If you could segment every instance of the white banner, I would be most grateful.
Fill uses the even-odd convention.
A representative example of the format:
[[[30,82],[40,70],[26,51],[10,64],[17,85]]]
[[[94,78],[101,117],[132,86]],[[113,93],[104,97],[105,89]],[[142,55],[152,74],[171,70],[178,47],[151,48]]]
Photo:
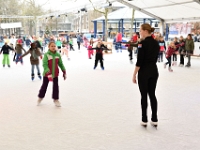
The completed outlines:
[[[16,28],[21,28],[22,26],[21,22],[18,22],[14,23],[1,23],[0,26],[1,29]]]

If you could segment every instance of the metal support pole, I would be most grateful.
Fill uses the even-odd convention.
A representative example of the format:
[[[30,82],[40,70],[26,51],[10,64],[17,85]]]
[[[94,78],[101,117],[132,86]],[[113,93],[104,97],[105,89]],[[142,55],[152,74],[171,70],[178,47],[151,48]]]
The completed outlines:
[[[134,25],[134,31],[136,34],[137,29],[136,25],[137,27],[137,22],[135,20]]]
[[[102,25],[103,33],[103,37],[105,37],[105,20],[103,20]]]
[[[122,29],[121,27],[122,31],[123,32],[121,32],[123,37],[124,33],[124,21],[125,20],[121,19]]]
[[[97,34],[97,21],[92,22],[94,23],[94,38],[96,38]]]
[[[121,20],[119,20],[118,25],[118,32],[120,32],[120,24]]]
[[[166,25],[166,31],[165,36],[165,40],[168,41],[169,31],[169,27],[167,23]]]

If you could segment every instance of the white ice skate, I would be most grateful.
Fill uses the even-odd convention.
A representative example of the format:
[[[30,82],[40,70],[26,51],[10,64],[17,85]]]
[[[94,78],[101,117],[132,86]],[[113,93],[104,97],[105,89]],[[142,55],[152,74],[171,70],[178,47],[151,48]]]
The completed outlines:
[[[61,107],[61,105],[59,101],[60,100],[54,100],[55,106],[57,107]]]
[[[38,107],[43,99],[42,98],[38,98],[37,105]]]
[[[145,127],[146,129],[147,125],[147,122],[141,122],[141,126]]]
[[[151,121],[151,125],[157,129],[158,123],[159,122],[155,122]]]

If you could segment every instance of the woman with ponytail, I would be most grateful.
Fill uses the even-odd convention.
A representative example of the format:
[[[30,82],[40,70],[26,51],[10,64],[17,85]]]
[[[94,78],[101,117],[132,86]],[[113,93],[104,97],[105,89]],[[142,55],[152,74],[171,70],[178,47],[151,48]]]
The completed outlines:
[[[137,82],[136,77],[138,74],[138,82],[139,88],[141,95],[142,118],[142,122],[141,125],[145,127],[146,127],[148,122],[147,113],[147,95],[149,95],[151,106],[152,111],[151,124],[156,127],[157,127],[158,118],[157,117],[157,100],[155,94],[156,87],[159,74],[158,71],[156,63],[157,63],[158,56],[160,49],[158,42],[152,37],[152,33],[156,29],[152,28],[149,24],[142,24],[140,30],[140,36],[142,40],[138,45],[138,49],[137,62],[135,68],[135,70],[133,76],[133,81],[136,85]]]

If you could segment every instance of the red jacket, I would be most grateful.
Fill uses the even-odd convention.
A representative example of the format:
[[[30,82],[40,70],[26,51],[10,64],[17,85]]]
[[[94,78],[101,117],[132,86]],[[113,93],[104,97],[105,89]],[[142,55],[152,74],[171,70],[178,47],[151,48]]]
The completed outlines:
[[[122,40],[122,34],[120,33],[118,33],[116,37],[116,42],[121,42]]]
[[[169,46],[167,51],[166,52],[166,58],[168,58],[172,56],[174,54],[175,50],[175,49]]]

